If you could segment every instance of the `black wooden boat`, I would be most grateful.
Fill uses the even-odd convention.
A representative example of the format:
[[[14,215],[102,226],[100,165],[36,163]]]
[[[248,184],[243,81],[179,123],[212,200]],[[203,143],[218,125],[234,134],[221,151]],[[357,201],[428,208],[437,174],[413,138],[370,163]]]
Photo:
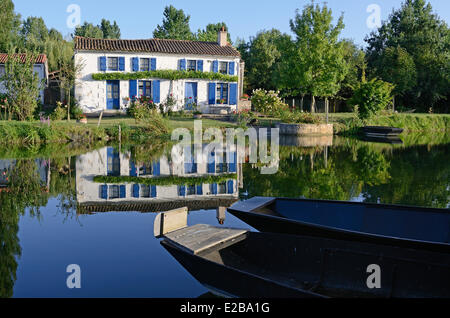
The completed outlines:
[[[166,234],[161,244],[189,273],[214,294],[227,297],[252,298],[333,298],[444,298],[450,295],[450,254],[375,245],[364,243],[283,234],[250,232],[242,230],[219,228],[207,225],[195,225]],[[372,265],[378,266],[380,275],[379,285],[375,287],[367,283],[378,283],[372,279]]]
[[[403,133],[404,130],[400,128],[389,127],[377,126],[365,126],[367,127],[363,127],[363,131],[366,136],[373,137],[389,137],[398,136]]]
[[[227,209],[230,213],[261,232],[281,233],[322,237],[403,247],[450,253],[450,210],[442,209],[388,205],[364,203],[301,199],[289,199],[256,197],[247,201],[239,202]]]
[[[395,145],[399,145],[403,144],[403,140],[398,137],[394,136],[385,136],[379,137],[367,136],[363,136],[362,139],[363,140],[368,142],[383,143]]]

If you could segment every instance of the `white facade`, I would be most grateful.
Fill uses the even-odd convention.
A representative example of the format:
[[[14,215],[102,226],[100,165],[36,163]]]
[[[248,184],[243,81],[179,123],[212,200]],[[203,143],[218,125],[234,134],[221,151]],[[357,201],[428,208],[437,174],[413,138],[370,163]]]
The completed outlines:
[[[156,70],[180,70],[180,60],[193,61],[203,61],[203,72],[213,72],[213,65],[214,61],[225,63],[229,66],[234,64],[234,72],[230,72],[236,76],[241,73],[239,69],[240,61],[240,57],[199,55],[183,55],[177,54],[114,52],[80,51],[75,51],[75,62],[82,67],[81,71],[75,86],[75,97],[79,104],[85,113],[94,113],[103,111],[108,109],[107,102],[107,81],[94,81],[91,74],[100,73],[133,73],[133,58],[156,59]],[[197,100],[198,110],[204,113],[213,113],[217,110],[224,109],[231,113],[237,109],[237,103],[239,96],[234,97],[235,103],[229,96],[226,104],[215,103],[211,103],[209,96],[209,83],[213,82],[217,85],[224,84],[228,85],[228,95],[230,94],[230,85],[235,83],[197,79],[185,79],[174,81],[164,79],[152,78],[140,79],[138,81],[159,81],[159,103],[165,103],[168,97],[172,94],[178,104],[171,110],[178,111],[185,109],[187,94],[187,83],[194,83],[197,88]],[[102,57],[111,58],[124,58],[124,71],[101,71],[100,65]],[[119,101],[121,110],[126,109],[129,105],[128,98],[133,98],[130,94],[130,80],[121,80]],[[152,95],[153,97],[155,86],[152,85]],[[138,83],[138,92],[137,97],[140,97],[139,90],[139,82]],[[235,94],[239,95],[239,89],[237,89]]]

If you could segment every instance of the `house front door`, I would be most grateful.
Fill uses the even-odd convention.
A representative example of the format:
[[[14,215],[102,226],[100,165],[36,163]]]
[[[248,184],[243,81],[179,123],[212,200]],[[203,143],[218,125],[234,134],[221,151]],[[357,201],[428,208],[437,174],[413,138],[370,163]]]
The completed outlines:
[[[197,83],[191,82],[187,82],[185,92],[186,92],[185,96],[186,100],[185,107],[186,110],[193,110],[193,107],[194,105],[197,101],[197,87],[198,89]]]
[[[107,81],[107,109],[110,110],[116,110],[120,109],[120,81]]]

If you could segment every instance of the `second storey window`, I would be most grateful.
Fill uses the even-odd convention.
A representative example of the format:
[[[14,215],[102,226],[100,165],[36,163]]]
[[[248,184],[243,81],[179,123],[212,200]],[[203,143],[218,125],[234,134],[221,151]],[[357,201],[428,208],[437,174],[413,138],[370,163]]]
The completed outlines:
[[[219,83],[217,84],[216,95],[216,103],[219,104],[228,104],[228,84],[223,83]]]
[[[226,62],[219,62],[219,73],[226,74],[228,74],[228,63]]]
[[[140,61],[140,71],[142,72],[146,71],[150,71],[150,59],[148,58],[141,58]]]
[[[108,57],[107,61],[108,65],[108,70],[111,71],[118,71],[119,66],[118,59],[117,57]]]
[[[197,61],[195,60],[188,60],[187,63],[187,70],[190,71],[196,71],[197,69]]]

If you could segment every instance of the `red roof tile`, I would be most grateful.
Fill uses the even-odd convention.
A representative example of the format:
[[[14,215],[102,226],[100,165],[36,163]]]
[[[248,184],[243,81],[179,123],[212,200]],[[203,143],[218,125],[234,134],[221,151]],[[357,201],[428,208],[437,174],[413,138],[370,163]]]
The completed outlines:
[[[222,56],[240,57],[240,53],[236,49],[229,45],[227,46],[221,46],[215,42],[186,41],[182,40],[155,39],[139,40],[99,39],[80,37],[75,37],[74,40],[75,46],[75,50],[88,51],[103,51],[126,52],[141,52],[156,53],[179,54],[207,55]]]
[[[47,56],[44,54],[40,54],[36,56],[34,63],[35,64],[45,64],[47,61]],[[5,53],[0,53],[0,64],[4,64],[7,62],[9,55]],[[26,61],[26,57],[30,55],[28,55],[23,53],[21,54],[14,54],[14,58],[15,57],[19,56],[22,63],[23,63]]]

